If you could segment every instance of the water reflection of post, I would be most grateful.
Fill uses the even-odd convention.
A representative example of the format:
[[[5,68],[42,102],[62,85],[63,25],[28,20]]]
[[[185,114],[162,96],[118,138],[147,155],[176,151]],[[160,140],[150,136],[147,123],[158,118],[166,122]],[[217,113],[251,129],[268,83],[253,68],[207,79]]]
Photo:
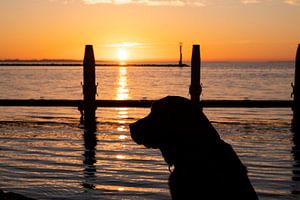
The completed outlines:
[[[85,148],[83,156],[84,156],[83,165],[84,163],[84,181],[82,184],[83,187],[87,189],[93,189],[95,188],[95,184],[96,175],[95,177],[96,170],[96,166],[94,165],[96,162],[96,147],[97,143],[96,134],[96,121],[92,122],[85,120],[84,123],[84,136],[83,134],[84,140],[84,146]]]
[[[293,183],[292,194],[295,195],[300,196],[300,132],[296,133],[294,133],[293,141],[294,143],[293,149],[292,151],[294,159],[293,168],[293,178],[292,176]]]

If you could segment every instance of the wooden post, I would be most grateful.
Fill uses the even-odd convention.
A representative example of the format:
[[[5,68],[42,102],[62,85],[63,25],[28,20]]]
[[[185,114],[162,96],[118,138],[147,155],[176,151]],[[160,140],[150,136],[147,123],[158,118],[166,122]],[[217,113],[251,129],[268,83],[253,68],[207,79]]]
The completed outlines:
[[[93,47],[92,45],[86,45],[85,48],[85,52],[83,64],[83,78],[84,82],[83,89],[84,101],[83,105],[84,113],[84,121],[85,127],[89,129],[93,129],[95,125],[95,121],[96,101],[96,95],[95,74],[95,60],[94,56]]]
[[[199,104],[200,102],[200,97],[202,90],[200,82],[200,74],[201,64],[200,49],[200,45],[193,45],[192,57],[191,64],[191,84],[189,90],[191,97],[191,101],[196,104]]]
[[[293,88],[294,101],[293,102],[293,113],[292,130],[295,132],[299,132],[300,130],[300,45],[299,43],[297,50],[295,64],[295,78]]]

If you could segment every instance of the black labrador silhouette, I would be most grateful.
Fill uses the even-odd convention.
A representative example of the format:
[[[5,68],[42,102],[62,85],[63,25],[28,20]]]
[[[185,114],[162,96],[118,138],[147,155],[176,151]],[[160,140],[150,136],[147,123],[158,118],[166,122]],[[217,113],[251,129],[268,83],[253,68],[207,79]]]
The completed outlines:
[[[216,130],[198,106],[194,105],[191,101],[185,98],[176,96],[168,96],[153,103],[150,114],[144,118],[130,125],[131,138],[138,144],[141,144],[149,148],[159,148],[164,159],[170,167],[174,168],[169,177],[169,186],[172,199],[198,199],[213,200],[217,199],[240,200],[256,200],[258,198],[248,178],[246,169],[231,146],[222,140]]]

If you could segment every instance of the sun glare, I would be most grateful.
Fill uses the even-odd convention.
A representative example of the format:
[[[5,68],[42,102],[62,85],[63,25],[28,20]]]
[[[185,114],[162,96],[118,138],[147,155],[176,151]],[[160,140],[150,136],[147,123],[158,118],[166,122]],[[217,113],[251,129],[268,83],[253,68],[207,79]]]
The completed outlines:
[[[123,48],[119,48],[117,51],[117,55],[118,61],[121,63],[119,64],[123,63],[123,64],[127,61],[128,57],[128,53],[127,49]]]

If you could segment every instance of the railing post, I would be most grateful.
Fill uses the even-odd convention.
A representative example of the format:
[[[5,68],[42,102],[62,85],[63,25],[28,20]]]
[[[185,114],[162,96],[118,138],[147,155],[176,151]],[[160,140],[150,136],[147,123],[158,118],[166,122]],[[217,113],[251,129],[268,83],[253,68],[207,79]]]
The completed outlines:
[[[200,82],[201,64],[200,49],[200,45],[193,45],[192,57],[191,64],[191,84],[189,90],[190,96],[191,94],[191,101],[196,104],[199,104],[200,102],[200,97],[202,90]]]
[[[292,130],[295,132],[299,132],[300,130],[300,44],[298,44],[298,45],[295,62],[295,78],[293,88],[293,93],[294,97],[293,104],[293,113]]]
[[[95,121],[96,101],[96,95],[95,74],[95,60],[94,56],[93,47],[92,45],[86,45],[85,48],[85,53],[83,63],[83,82],[84,80],[83,89],[84,100],[83,103],[84,117],[84,121],[85,127],[89,129],[94,127],[95,125]]]

